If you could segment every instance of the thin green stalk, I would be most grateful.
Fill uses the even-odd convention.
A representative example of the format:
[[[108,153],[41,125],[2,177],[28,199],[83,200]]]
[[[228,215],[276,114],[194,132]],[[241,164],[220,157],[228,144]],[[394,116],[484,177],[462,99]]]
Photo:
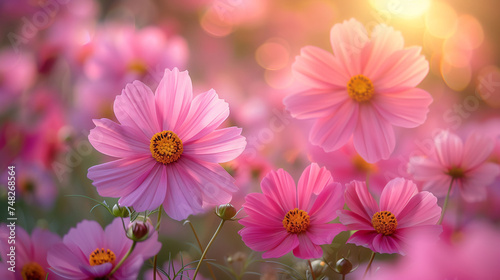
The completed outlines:
[[[367,267],[364,273],[363,278],[363,280],[366,276],[371,267],[373,261],[375,257],[375,255],[376,253],[372,251],[372,253]]]
[[[133,243],[129,250],[128,251],[125,255],[113,269],[110,273],[109,276],[110,277],[116,272],[130,255],[134,249],[137,243],[136,241],[133,241]]]
[[[203,248],[196,232],[193,225],[192,224],[189,220],[186,220],[186,221],[190,226],[197,242],[201,252],[203,252],[204,249]],[[208,268],[210,273],[212,277],[212,279],[216,280],[216,278],[212,268],[210,264],[208,262],[207,264],[207,268]]]
[[[316,279],[312,265],[311,261],[309,260],[311,259],[308,259],[308,263],[310,268],[311,274],[313,280],[317,280]]]
[[[198,263],[195,271],[192,280],[195,280],[201,266],[201,264],[205,257],[209,249],[222,228],[226,220],[222,219],[218,227],[208,244],[203,252],[199,262]]]
[[[453,185],[454,179],[452,179],[449,187],[448,190],[443,207],[441,216],[437,224],[440,225],[441,225],[442,221],[443,221],[444,217],[448,202],[451,190]]]
[[[160,205],[158,209],[158,214],[157,223],[155,227],[155,232],[156,230],[159,234],[159,230],[161,221],[162,208],[162,205]],[[157,253],[154,257],[153,262],[153,272],[154,274],[153,279],[156,280],[157,270],[157,259],[158,255]]]

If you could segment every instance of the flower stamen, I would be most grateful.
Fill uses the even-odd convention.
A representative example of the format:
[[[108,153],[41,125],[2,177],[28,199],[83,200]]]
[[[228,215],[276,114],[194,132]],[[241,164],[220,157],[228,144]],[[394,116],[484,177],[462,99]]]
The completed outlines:
[[[295,209],[288,211],[284,218],[282,223],[284,227],[287,231],[289,233],[297,234],[305,232],[309,226],[310,222],[310,218],[307,212],[296,208]]]
[[[389,211],[380,211],[382,212],[377,212],[373,215],[372,220],[372,224],[377,233],[385,235],[392,235],[396,230],[398,224],[395,215]]]
[[[359,102],[364,102],[368,101],[372,98],[374,91],[373,84],[370,79],[363,75],[357,75],[352,77],[349,81],[347,85],[347,90],[350,97],[355,100]]]
[[[116,256],[115,255],[110,249],[104,250],[104,248],[100,248],[102,249],[96,249],[90,254],[89,258],[89,262],[91,266],[100,265],[106,263],[112,263],[116,260]]]
[[[150,143],[150,150],[153,157],[156,161],[165,165],[176,161],[180,158],[183,151],[183,144],[181,140],[174,132],[170,131],[162,131],[152,136]]]
[[[454,167],[450,169],[449,170],[447,174],[451,176],[454,179],[460,179],[464,177],[465,175],[465,173],[463,169],[459,167]]]
[[[21,271],[21,275],[23,279],[36,280],[42,280],[46,279],[47,274],[40,264],[39,264],[35,262],[29,262],[23,266]]]

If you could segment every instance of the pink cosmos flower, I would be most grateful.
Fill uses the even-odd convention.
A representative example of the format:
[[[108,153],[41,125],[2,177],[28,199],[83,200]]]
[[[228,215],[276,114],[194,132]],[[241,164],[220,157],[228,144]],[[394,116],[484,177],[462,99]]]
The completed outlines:
[[[49,279],[63,279],[49,272],[49,265],[46,260],[48,250],[54,245],[60,242],[61,238],[57,235],[45,229],[35,228],[30,236],[23,228],[18,225],[13,228],[8,227],[9,224],[1,224],[0,225],[0,251],[2,258],[2,279],[10,280],[37,279],[46,279],[47,272],[49,275]],[[15,247],[13,258],[11,261],[11,246]],[[15,273],[7,270],[10,267],[14,267]],[[11,229],[15,229],[14,236],[11,232]],[[11,243],[13,239],[16,243]],[[10,238],[12,236],[15,238]]]
[[[76,228],[72,228],[63,238],[62,242],[55,245],[50,249],[48,254],[47,259],[52,271],[56,274],[67,279],[99,279],[108,275],[129,250],[133,242],[127,238],[120,218],[116,218],[104,231],[98,222],[85,220],[77,224]],[[128,279],[135,280],[145,260],[158,253],[161,247],[161,243],[157,241],[158,235],[156,230],[149,239],[137,243],[135,248],[130,255],[120,267],[113,273],[113,279]],[[127,225],[129,220],[128,218],[124,220]]]
[[[493,151],[495,142],[490,138],[479,135],[480,134],[471,133],[465,143],[456,135],[448,131],[441,131],[434,139],[435,147],[428,155],[412,157],[408,165],[408,172],[413,175],[415,180],[424,182],[422,189],[429,191],[439,197],[446,195],[451,183],[453,182],[452,189],[459,188],[461,194],[464,199],[469,202],[484,200],[487,192],[486,187],[491,184],[500,173],[500,168],[498,164],[486,161]]]
[[[187,71],[181,72],[175,67],[172,71],[167,69],[154,95],[149,88],[139,81],[129,84],[115,100],[114,111],[120,125],[108,119],[93,120],[97,128],[92,129],[89,136],[90,142],[98,151],[119,159],[89,168],[88,176],[101,196],[120,197],[120,205],[133,206],[136,211],[154,210],[163,204],[166,213],[174,219],[179,220],[204,211],[204,206],[218,205],[228,203],[232,195],[237,189],[233,183],[234,179],[218,163],[230,161],[237,157],[244,149],[246,144],[245,138],[241,134],[241,129],[236,127],[217,129],[229,115],[228,104],[217,96],[213,88],[193,98],[191,81]]]
[[[355,149],[367,162],[372,163],[389,157],[395,148],[395,138],[393,126],[411,128],[422,124],[425,120],[432,97],[424,90],[415,88],[428,73],[429,66],[423,55],[420,54],[421,47],[415,47],[403,49],[404,43],[400,33],[385,25],[379,25],[374,28],[370,39],[362,24],[352,19],[341,24],[337,24],[331,29],[330,38],[333,51],[333,55],[321,49],[311,46],[304,47],[293,65],[293,72],[301,87],[293,94],[284,99],[284,104],[293,117],[300,119],[314,119],[315,122],[310,132],[309,139],[312,144],[321,146],[326,152],[337,150],[349,141],[352,137]]]
[[[245,227],[239,231],[245,244],[253,250],[258,251],[267,251],[261,256],[265,258],[278,258],[291,251],[296,257],[304,259],[317,258],[322,257],[322,250],[319,245],[330,244],[335,236],[345,228],[341,225],[329,223],[337,217],[336,210],[342,209],[344,202],[342,198],[343,187],[338,183],[333,182],[330,172],[314,163],[306,168],[300,177],[297,188],[289,173],[281,169],[277,171],[271,171],[261,182],[262,193],[252,193],[247,195],[245,204],[243,206],[248,216],[239,221]]]
[[[379,206],[368,190],[364,182],[354,181],[348,184],[345,194],[345,199],[347,206],[350,210],[340,210],[339,216],[342,224],[346,225],[349,230],[358,230],[349,238],[347,242],[368,248],[375,252],[382,253],[397,253],[404,254],[406,249],[408,240],[411,236],[424,233],[436,237],[441,231],[441,226],[436,225],[440,217],[441,209],[437,204],[437,198],[429,192],[418,192],[417,186],[411,181],[401,178],[396,178],[388,182],[381,195]]]

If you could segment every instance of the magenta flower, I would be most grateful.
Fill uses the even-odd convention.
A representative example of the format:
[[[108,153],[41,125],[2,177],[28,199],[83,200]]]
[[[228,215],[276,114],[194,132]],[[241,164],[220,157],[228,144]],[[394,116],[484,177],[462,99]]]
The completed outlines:
[[[121,218],[115,218],[113,222],[107,226],[104,231],[98,222],[85,220],[77,224],[76,228],[72,228],[64,237],[62,242],[54,246],[48,253],[47,260],[53,272],[67,279],[104,279],[114,268],[126,254],[132,245],[132,240],[128,239],[122,224]],[[158,235],[156,230],[147,241],[138,242],[132,252],[122,265],[113,274],[113,279],[128,279],[135,280],[145,260],[153,256],[158,253],[161,247],[161,243],[157,241]],[[127,224],[129,220],[127,217],[124,222]]]
[[[303,259],[318,258],[322,256],[322,250],[319,245],[330,244],[335,236],[345,229],[342,225],[329,223],[337,217],[336,211],[342,209],[344,202],[342,197],[343,187],[338,183],[333,182],[330,172],[314,163],[306,168],[300,177],[297,188],[290,174],[282,169],[271,171],[261,182],[262,193],[252,193],[247,195],[246,200],[243,206],[248,216],[239,221],[245,227],[239,231],[245,244],[253,250],[258,251],[267,251],[261,256],[265,258],[278,258],[293,250],[295,256]]]
[[[431,192],[438,197],[442,197],[446,195],[453,180],[452,190],[458,187],[463,198],[467,201],[472,202],[484,200],[487,192],[486,187],[491,184],[500,173],[500,169],[499,165],[491,162],[486,162],[493,150],[495,142],[492,139],[475,134],[471,134],[464,144],[462,140],[456,135],[447,131],[441,131],[434,139],[435,147],[428,155],[412,157],[408,165],[408,172],[412,174],[415,180],[424,182],[422,188],[423,189]]]
[[[374,28],[370,39],[362,24],[352,19],[341,24],[337,24],[331,29],[330,38],[333,51],[333,55],[321,49],[311,46],[304,47],[293,65],[294,74],[301,87],[293,94],[284,99],[284,104],[293,117],[300,119],[314,119],[315,122],[310,132],[309,139],[312,144],[321,146],[326,152],[337,150],[349,141],[352,137],[355,149],[369,163],[388,158],[395,148],[395,138],[393,126],[411,128],[422,124],[425,120],[432,97],[424,90],[415,88],[428,73],[429,66],[423,55],[420,55],[421,47],[404,48],[404,41],[400,33],[385,25],[379,25]]]
[[[203,212],[205,206],[218,205],[230,202],[232,193],[238,190],[233,183],[234,179],[218,163],[230,161],[235,158],[244,150],[246,143],[245,138],[241,136],[241,129],[236,127],[216,129],[225,121],[229,114],[228,104],[217,96],[215,90],[210,90],[193,98],[191,81],[187,71],[180,72],[175,68],[171,71],[167,69],[155,93],[138,80],[126,86],[121,95],[117,96],[114,105],[114,111],[120,125],[108,119],[93,120],[96,126],[90,133],[89,140],[98,151],[119,159],[106,163],[91,167],[88,174],[100,195],[110,197],[120,197],[119,205],[133,206],[136,211],[154,210],[163,204],[166,213],[175,220],[184,219],[190,215]]]
[[[15,280],[32,279],[46,279],[47,272],[49,275],[49,279],[63,279],[50,272],[47,260],[47,252],[51,247],[60,242],[61,238],[56,234],[44,229],[35,228],[30,236],[25,230],[18,225],[12,227],[8,227],[9,223],[5,224],[0,224],[0,253],[2,257],[2,261],[1,266],[2,272],[0,273],[1,279],[11,279]],[[15,250],[12,252],[10,247],[15,247]],[[13,270],[7,270],[11,267],[14,267]]]
[[[441,226],[436,225],[440,217],[441,209],[437,204],[437,198],[429,192],[418,192],[417,186],[411,181],[401,178],[397,178],[388,182],[382,192],[380,199],[380,205],[378,205],[368,190],[364,182],[354,181],[348,184],[345,194],[345,199],[347,206],[350,210],[341,210],[339,214],[340,220],[349,230],[358,230],[349,238],[347,242],[368,248],[375,252],[382,253],[395,253],[404,254],[408,244],[409,237],[419,234],[428,234],[436,237],[441,231]]]

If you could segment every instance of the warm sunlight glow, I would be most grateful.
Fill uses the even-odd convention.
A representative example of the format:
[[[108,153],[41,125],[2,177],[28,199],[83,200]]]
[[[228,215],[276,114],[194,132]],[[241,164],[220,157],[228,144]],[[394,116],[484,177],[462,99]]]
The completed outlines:
[[[371,5],[380,12],[385,13],[389,12],[390,14],[398,17],[407,18],[412,18],[417,17],[422,15],[426,12],[430,5],[430,0],[370,0]]]

